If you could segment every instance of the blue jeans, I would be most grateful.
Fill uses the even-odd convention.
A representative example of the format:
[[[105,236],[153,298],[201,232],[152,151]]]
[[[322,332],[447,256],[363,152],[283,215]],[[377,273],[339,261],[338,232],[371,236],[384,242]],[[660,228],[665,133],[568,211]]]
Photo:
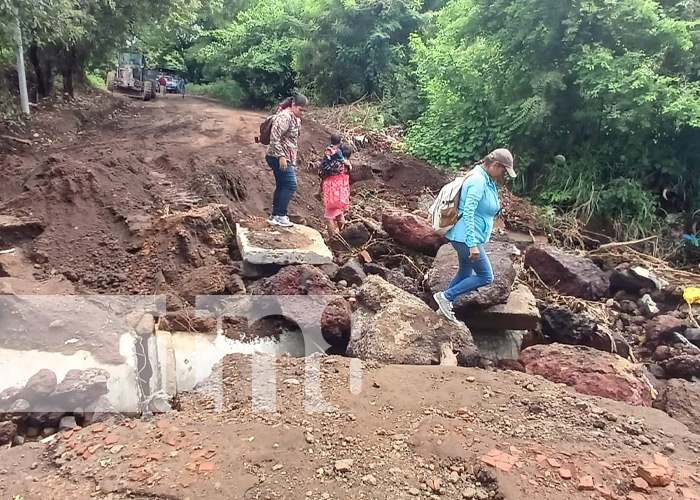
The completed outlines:
[[[286,170],[280,170],[279,158],[271,156],[266,156],[266,160],[268,164],[273,171],[276,183],[276,188],[273,197],[273,216],[287,216],[288,206],[295,192],[297,185],[297,180],[295,171],[290,161],[288,161]]]
[[[477,245],[480,252],[480,257],[476,262],[472,262],[469,258],[470,253],[469,248],[465,243],[459,242],[450,242],[457,252],[459,261],[459,269],[457,274],[452,280],[447,290],[444,292],[446,299],[452,302],[462,295],[468,293],[493,282],[493,273],[491,265],[487,255],[482,245]]]

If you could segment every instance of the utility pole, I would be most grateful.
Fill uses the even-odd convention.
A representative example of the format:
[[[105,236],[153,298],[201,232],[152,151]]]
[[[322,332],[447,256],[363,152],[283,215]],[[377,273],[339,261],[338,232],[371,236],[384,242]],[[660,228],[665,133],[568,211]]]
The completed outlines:
[[[15,9],[16,29],[16,39],[17,61],[17,66],[21,103],[22,112],[28,116],[30,115],[25,66],[23,48],[22,34],[18,8]]]

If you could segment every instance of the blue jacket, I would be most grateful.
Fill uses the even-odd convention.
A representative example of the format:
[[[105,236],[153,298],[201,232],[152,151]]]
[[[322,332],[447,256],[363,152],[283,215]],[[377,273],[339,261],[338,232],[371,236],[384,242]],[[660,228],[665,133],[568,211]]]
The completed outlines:
[[[493,228],[494,218],[500,209],[497,190],[495,184],[484,170],[480,164],[474,167],[475,175],[470,176],[463,185],[460,196],[459,212],[462,216],[454,227],[448,231],[446,237],[451,241],[462,242],[471,247],[488,242]]]

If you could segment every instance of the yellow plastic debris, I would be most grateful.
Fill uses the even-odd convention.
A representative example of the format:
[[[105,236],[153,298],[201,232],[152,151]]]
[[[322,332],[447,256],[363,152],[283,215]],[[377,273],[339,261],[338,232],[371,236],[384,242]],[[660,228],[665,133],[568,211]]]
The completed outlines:
[[[684,289],[683,296],[684,299],[689,305],[697,303],[700,304],[700,288],[694,287],[689,287]]]

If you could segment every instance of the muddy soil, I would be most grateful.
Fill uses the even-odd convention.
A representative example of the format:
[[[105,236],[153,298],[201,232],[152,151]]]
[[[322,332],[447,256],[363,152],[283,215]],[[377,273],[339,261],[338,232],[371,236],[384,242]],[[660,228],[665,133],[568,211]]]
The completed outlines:
[[[361,381],[352,377],[348,358],[324,357],[316,367],[324,401],[340,411],[309,413],[307,405],[323,402],[320,398],[304,396],[305,360],[281,357],[271,365],[276,371],[276,387],[268,404],[252,410],[251,359],[240,354],[227,357],[208,381],[196,391],[180,397],[180,412],[138,421],[112,421],[62,433],[50,444],[35,443],[1,452],[0,493],[5,498],[84,499],[191,499],[195,498],[319,500],[376,499],[509,499],[583,500],[593,498],[642,500],[694,499],[700,485],[699,464],[700,438],[662,412],[579,395],[569,389],[520,373],[457,368],[363,365]],[[652,461],[656,453],[665,456],[673,470],[673,485],[653,488],[651,495],[634,492],[634,481],[639,464]]]
[[[30,147],[12,142],[0,142],[0,213],[39,220],[45,229],[38,236],[11,243],[24,249],[39,281],[63,274],[80,293],[153,294],[163,281],[172,288],[179,288],[178,279],[194,268],[214,262],[228,264],[225,242],[202,246],[198,240],[200,228],[195,221],[183,230],[177,215],[210,204],[227,205],[222,214],[230,226],[243,219],[268,217],[275,180],[264,160],[264,147],[253,141],[265,113],[229,109],[209,100],[173,97],[145,103],[98,93],[80,99],[78,108],[57,104],[39,112],[26,136],[35,144]],[[354,161],[372,174],[375,183],[399,197],[414,195],[417,186],[440,187],[442,174],[425,163],[396,153],[357,153]],[[325,148],[330,132],[311,120],[305,120],[300,140],[299,187],[290,207],[291,213],[316,229],[323,229],[323,206],[314,198],[319,186],[316,171],[319,154]],[[225,225],[211,214],[204,224]]]
[[[135,421],[119,419],[56,435],[50,443],[33,443],[0,451],[0,497],[16,499],[173,499],[212,498],[273,499],[445,498],[456,499],[698,499],[700,439],[662,412],[575,394],[569,389],[521,373],[438,367],[386,366],[364,363],[360,380],[347,358],[324,356],[318,369],[309,368],[310,360],[283,357],[271,362],[277,379],[276,407],[254,412],[253,400],[271,387],[252,387],[252,358],[234,354],[225,358],[206,383],[177,399],[179,412]],[[98,93],[80,99],[80,109],[60,104],[42,111],[26,134],[34,146],[0,141],[0,214],[27,221],[27,227],[12,226],[0,248],[12,246],[16,252],[0,255],[0,286],[32,293],[166,294],[168,311],[181,311],[199,284],[212,293],[233,293],[240,284],[228,279],[241,269],[230,227],[242,219],[259,226],[269,214],[274,180],[263,158],[265,149],[253,141],[264,114],[226,108],[210,101],[171,96],[147,104]],[[425,189],[436,191],[445,181],[444,175],[423,162],[398,154],[365,150],[356,154],[356,206],[352,212],[368,219],[381,214],[383,199],[403,207],[416,208]],[[323,225],[315,164],[330,135],[321,125],[306,119],[302,130],[298,191],[290,206],[293,214],[319,230]],[[634,491],[638,465],[652,461],[656,452],[670,458],[674,482],[646,493]],[[318,375],[325,399],[342,411],[310,413],[306,404],[321,401],[305,390],[305,377]],[[409,261],[416,276],[424,274],[407,255],[394,255],[396,267]],[[65,343],[68,333],[57,325],[56,343]],[[382,241],[372,241],[367,247],[375,258]]]

